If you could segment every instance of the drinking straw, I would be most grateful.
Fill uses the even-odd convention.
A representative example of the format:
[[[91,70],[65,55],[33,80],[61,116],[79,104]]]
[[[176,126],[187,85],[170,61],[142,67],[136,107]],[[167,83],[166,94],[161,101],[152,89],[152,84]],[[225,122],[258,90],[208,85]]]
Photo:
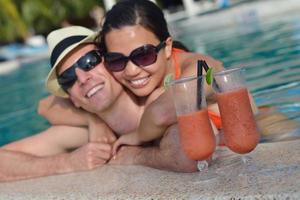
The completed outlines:
[[[209,71],[209,67],[206,62],[207,61],[201,60],[202,61],[202,65],[207,73],[208,69]]]
[[[201,107],[201,104],[202,100],[201,96],[203,95],[201,95],[202,91],[200,90],[202,90],[201,86],[202,82],[202,77],[199,76],[202,76],[202,70],[203,62],[202,60],[198,60],[197,63],[197,107],[200,111]]]

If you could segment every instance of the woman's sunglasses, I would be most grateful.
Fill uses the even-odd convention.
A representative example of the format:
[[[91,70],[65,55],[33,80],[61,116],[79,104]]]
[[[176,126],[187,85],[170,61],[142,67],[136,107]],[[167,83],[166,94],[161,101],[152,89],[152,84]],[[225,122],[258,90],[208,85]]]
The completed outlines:
[[[140,67],[145,67],[152,64],[156,62],[158,53],[162,48],[166,46],[166,42],[164,41],[162,42],[156,46],[149,44],[144,45],[135,49],[131,52],[129,56],[126,56],[120,53],[110,52],[105,54],[104,57],[105,65],[108,70],[114,72],[118,72],[124,70],[129,60],[133,62],[136,65]]]
[[[94,68],[100,63],[102,62],[102,56],[100,50],[92,50],[77,60],[77,62],[75,63],[61,74],[59,75],[58,76],[58,82],[62,88],[62,89],[66,91],[73,86],[77,79],[77,77],[75,71],[75,70],[77,67],[85,71],[88,71]]]

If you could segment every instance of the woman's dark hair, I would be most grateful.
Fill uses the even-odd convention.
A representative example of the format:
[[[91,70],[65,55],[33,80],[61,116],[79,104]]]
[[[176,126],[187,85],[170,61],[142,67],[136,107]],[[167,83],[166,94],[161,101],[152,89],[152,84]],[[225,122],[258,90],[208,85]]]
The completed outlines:
[[[174,40],[173,43],[173,48],[176,48],[181,49],[187,52],[191,52],[190,51],[184,44],[179,41]]]
[[[166,40],[170,35],[164,15],[161,9],[154,3],[148,0],[122,0],[113,6],[111,10],[106,13],[105,20],[102,29],[100,33],[101,41],[104,42],[105,35],[113,29],[119,29],[125,26],[129,26],[140,25],[146,29],[150,31],[161,41]]]

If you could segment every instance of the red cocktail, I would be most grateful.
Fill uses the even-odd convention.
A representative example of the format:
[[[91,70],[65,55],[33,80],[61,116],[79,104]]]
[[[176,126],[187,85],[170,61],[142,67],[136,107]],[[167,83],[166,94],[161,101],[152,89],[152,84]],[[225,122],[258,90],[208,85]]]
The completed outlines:
[[[225,143],[228,148],[233,151],[240,154],[245,154],[251,152],[255,148],[259,141],[259,135],[256,124],[253,114],[249,97],[249,93],[247,89],[243,84],[243,77],[240,68],[235,69],[227,70],[214,74],[214,87],[217,92],[217,101],[220,111],[222,122]]]
[[[231,91],[217,94],[217,100],[221,115],[225,141],[226,146],[236,153],[243,154],[251,152],[255,148],[259,141],[259,135],[257,131],[257,127],[255,121],[252,111],[247,88],[242,88]]]
[[[209,121],[206,102],[203,86],[203,80],[205,80],[204,76],[199,77],[193,77],[183,78],[172,82],[171,86],[172,86],[173,97],[178,121],[180,130],[180,137],[183,150],[190,159],[198,161],[198,169],[202,171],[208,168],[208,164],[206,160],[211,157],[215,150],[216,143],[210,120]]]
[[[180,131],[181,144],[182,144],[184,150],[189,158],[193,160],[205,160],[209,158],[213,153],[215,149],[216,143],[214,134],[209,120],[208,115],[207,109],[202,109],[202,110],[183,115],[178,116],[178,119]]]

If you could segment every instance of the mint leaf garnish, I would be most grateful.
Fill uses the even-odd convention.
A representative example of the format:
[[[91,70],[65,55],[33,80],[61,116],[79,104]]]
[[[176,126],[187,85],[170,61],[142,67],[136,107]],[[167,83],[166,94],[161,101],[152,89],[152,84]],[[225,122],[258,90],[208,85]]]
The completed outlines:
[[[164,79],[164,88],[167,89],[170,85],[173,79],[173,78],[172,74],[167,74]]]
[[[206,81],[208,85],[212,85],[211,84],[213,80],[213,69],[211,68],[209,68],[206,74]]]

